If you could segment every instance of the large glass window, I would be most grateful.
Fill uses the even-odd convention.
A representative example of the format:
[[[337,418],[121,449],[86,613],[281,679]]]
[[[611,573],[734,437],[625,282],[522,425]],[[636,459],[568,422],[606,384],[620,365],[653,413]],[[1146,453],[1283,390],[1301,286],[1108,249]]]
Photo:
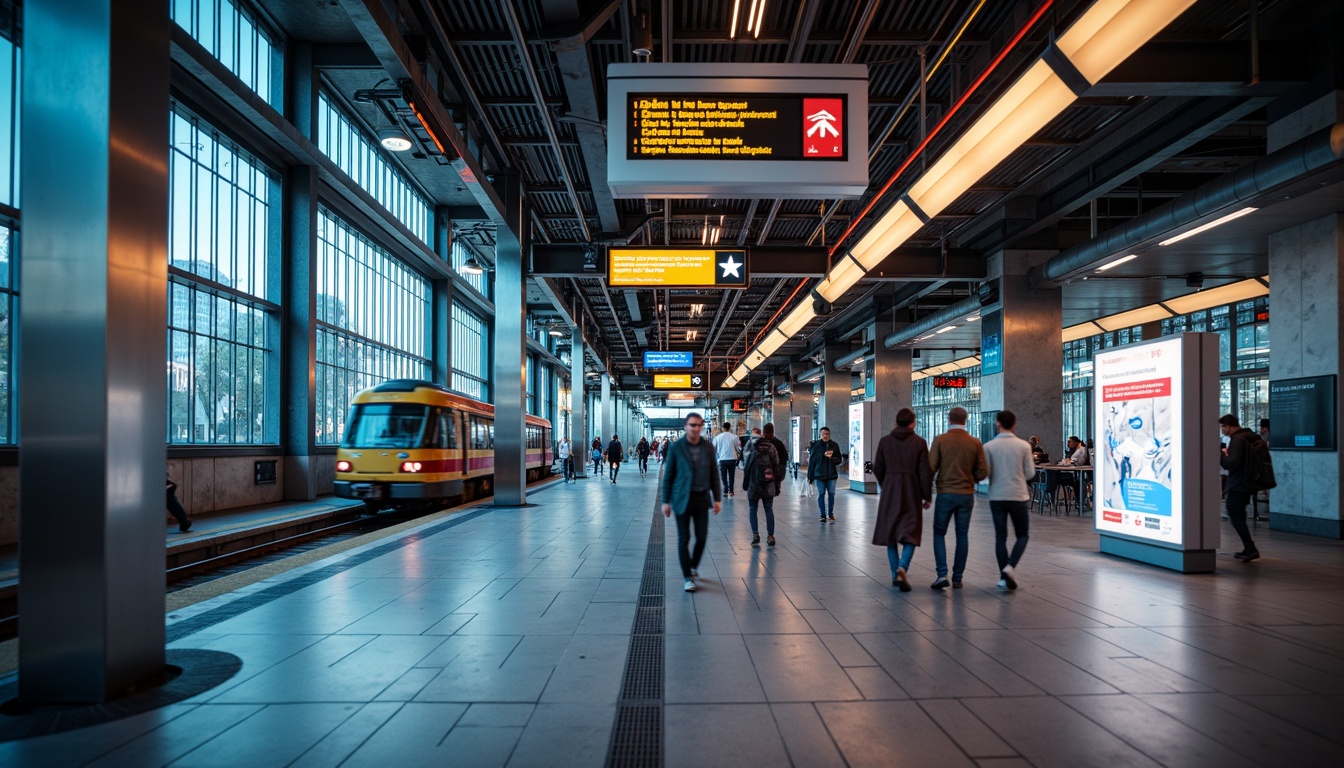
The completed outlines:
[[[170,112],[169,193],[169,313],[167,351],[168,443],[249,444],[275,443],[279,437],[276,421],[278,393],[268,372],[276,363],[272,312],[278,309],[269,293],[275,255],[270,251],[270,204],[275,197],[276,182],[269,171],[240,147],[177,105]]]
[[[451,339],[452,373],[451,388],[476,399],[485,400],[487,395],[487,329],[486,322],[458,302],[454,302],[452,308],[452,335]]]
[[[0,23],[0,206],[17,209],[19,205],[19,173],[20,75],[21,53],[18,32],[20,10],[7,3],[5,17]],[[0,444],[13,444],[18,441],[14,418],[16,374],[14,363],[15,320],[18,314],[17,221],[8,209],[0,212]]]
[[[281,58],[276,40],[249,10],[245,9],[235,0],[171,0],[170,11],[172,19],[189,33],[227,68],[236,75],[250,88],[270,104],[279,105],[282,100],[281,89],[278,85]]]
[[[0,444],[14,444],[17,439],[13,416],[15,402],[13,396],[15,381],[13,358],[14,319],[17,315],[18,294],[14,279],[15,234],[9,227],[0,225]]]
[[[318,121],[318,147],[344,172],[425,244],[430,242],[431,208],[426,199],[387,158],[378,145],[344,113],[327,93],[319,93]]]
[[[16,27],[19,13],[18,9],[12,9],[9,15],[9,25],[0,24],[0,204],[19,208],[19,176],[20,100],[21,50]]]
[[[316,439],[319,444],[337,444],[344,432],[349,406],[355,394],[385,380],[399,378],[422,379],[428,378],[430,283],[326,208],[320,208],[318,234],[317,304]]]
[[[980,399],[981,385],[980,366],[974,366],[947,374],[956,377],[965,377],[967,386],[963,388],[935,388],[935,377],[926,377],[912,382],[912,408],[916,413],[916,432],[929,440],[947,430],[948,426],[947,413],[953,407],[962,407],[968,411],[968,427],[973,431],[980,418]]]

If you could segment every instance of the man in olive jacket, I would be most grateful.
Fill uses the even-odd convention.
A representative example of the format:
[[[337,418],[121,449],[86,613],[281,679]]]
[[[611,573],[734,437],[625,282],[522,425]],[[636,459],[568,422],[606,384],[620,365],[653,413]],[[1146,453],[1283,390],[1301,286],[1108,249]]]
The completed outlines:
[[[715,516],[721,512],[722,489],[714,445],[700,436],[705,422],[700,413],[690,412],[685,419],[685,436],[668,447],[660,491],[663,513],[670,518],[675,510],[678,535],[678,557],[683,574],[685,591],[692,592],[696,590],[694,579],[707,542],[709,512],[712,493],[712,506]],[[689,552],[691,523],[694,523],[696,540],[694,552]]]
[[[826,522],[828,515],[827,503],[829,499],[829,522],[835,522],[834,510],[836,483],[838,476],[838,468],[843,459],[839,445],[831,439],[829,427],[821,427],[820,432],[820,439],[813,442],[809,448],[807,478],[809,482],[815,482],[817,487],[817,500],[819,512],[819,522]]]
[[[948,413],[949,429],[935,438],[929,450],[930,467],[935,476],[936,497],[934,510],[933,543],[937,577],[931,588],[941,590],[949,587],[945,538],[949,524],[955,519],[956,546],[950,586],[960,589],[967,560],[969,523],[973,512],[976,483],[986,478],[988,471],[985,454],[981,442],[966,430],[968,414],[964,408],[954,407]]]

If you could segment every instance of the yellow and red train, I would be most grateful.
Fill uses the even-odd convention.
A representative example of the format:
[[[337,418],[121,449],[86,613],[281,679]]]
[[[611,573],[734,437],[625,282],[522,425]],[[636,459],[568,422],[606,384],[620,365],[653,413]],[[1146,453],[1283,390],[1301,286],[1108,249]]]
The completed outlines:
[[[370,511],[461,497],[465,501],[491,494],[494,470],[494,406],[453,393],[438,384],[398,378],[363,391],[355,397],[344,436],[337,453],[335,489],[336,496],[363,500]],[[554,461],[551,422],[528,414],[525,418],[527,479],[530,483],[548,476]]]

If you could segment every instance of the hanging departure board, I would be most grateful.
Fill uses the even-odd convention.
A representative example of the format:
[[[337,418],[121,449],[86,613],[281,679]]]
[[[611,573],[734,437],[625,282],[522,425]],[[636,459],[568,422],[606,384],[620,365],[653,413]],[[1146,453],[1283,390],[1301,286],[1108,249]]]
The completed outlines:
[[[746,288],[749,284],[746,251],[738,249],[613,248],[608,250],[608,286],[613,287],[640,288],[699,288]]]
[[[868,187],[867,67],[863,65],[757,64],[610,64],[608,68],[608,182],[614,197],[742,198],[751,197],[810,199],[819,197],[858,198]]]

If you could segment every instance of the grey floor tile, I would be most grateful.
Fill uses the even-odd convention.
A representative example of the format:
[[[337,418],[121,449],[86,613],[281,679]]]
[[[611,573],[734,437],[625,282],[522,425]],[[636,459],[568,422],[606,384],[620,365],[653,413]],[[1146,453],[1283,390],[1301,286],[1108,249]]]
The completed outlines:
[[[670,703],[763,702],[766,698],[750,655],[741,635],[682,635],[665,637],[665,700]]]
[[[1340,726],[1339,713],[1340,699],[1336,697],[1317,695],[1289,696],[1243,696],[1237,698],[1282,720],[1292,723],[1333,742],[1344,744],[1344,730]]]
[[[911,698],[952,698],[964,696],[994,696],[994,690],[977,678],[954,659],[944,653],[932,642],[915,632],[884,634],[864,634],[855,636],[865,649]]]
[[[101,768],[111,768],[115,766],[156,766],[167,765],[254,714],[260,709],[260,705],[205,705],[196,708],[90,763]]]
[[[877,662],[869,655],[852,635],[846,633],[842,634],[823,634],[819,636],[838,663],[843,667],[864,666],[876,666]]]
[[[1236,661],[1218,656],[1145,628],[1115,628],[1111,629],[1088,629],[1089,632],[1140,657],[1176,665],[1175,671],[1198,682],[1208,685],[1221,692],[1236,695],[1276,694],[1299,694],[1308,692],[1301,687],[1271,676],[1257,672]]]
[[[361,708],[339,726],[302,755],[288,768],[327,768],[340,765],[402,708],[402,702],[368,704]]]
[[[630,641],[628,636],[608,635],[575,635],[568,643],[554,668],[539,701],[547,703],[572,702],[587,704],[604,704],[615,703],[619,696]]]
[[[537,705],[524,704],[476,703],[471,705],[458,722],[458,726],[505,727],[526,727]]]
[[[1018,676],[1022,682],[1028,681],[1034,690],[1022,690],[1021,686],[1005,685],[997,689],[1001,695],[1032,695],[1041,691],[1054,695],[1117,693],[1117,689],[1102,680],[1010,630],[977,630],[957,633],[969,644],[1002,667]]]
[[[816,705],[829,732],[839,747],[847,764],[853,768],[871,766],[884,768],[895,765],[920,764],[952,767],[973,765],[969,758],[929,718],[914,701],[874,701],[851,703],[825,703]]]
[[[665,733],[665,764],[670,768],[698,768],[710,766],[754,766],[787,764],[789,759],[784,743],[769,706],[762,704],[710,704],[706,705],[668,705],[664,711]]]
[[[257,768],[289,765],[343,724],[364,705],[353,704],[306,703],[269,705],[171,763],[174,768],[190,768],[209,767],[233,768],[244,765]]]
[[[792,764],[812,768],[841,768],[845,765],[844,760],[824,724],[814,705],[810,703],[772,704],[771,710]]]
[[[969,756],[976,759],[991,758],[1017,757],[1016,751],[981,721],[959,701],[950,699],[940,700],[926,700],[919,702],[921,709]]]
[[[360,643],[335,662],[327,663],[328,654],[318,652],[320,644],[267,670],[215,699],[220,703],[294,702],[311,701],[344,702],[367,702],[373,700],[445,641],[437,636],[337,636],[323,643]]]
[[[484,768],[503,767],[508,761],[523,731],[523,727],[491,727],[469,726],[459,723],[446,737],[439,748],[451,764]]]
[[[845,671],[866,700],[897,700],[910,698],[909,694],[880,666],[869,666],[865,667],[848,667]]]
[[[745,637],[748,650],[767,698],[771,702],[806,702],[859,700],[863,697],[842,668],[832,657],[820,639],[814,635],[785,634],[781,635],[749,635]]]
[[[410,703],[404,705],[375,732],[342,764],[342,768],[387,768],[390,764],[402,768],[413,766],[438,766],[454,764],[455,755],[444,748],[444,740],[468,708],[466,704]]]
[[[179,704],[123,719],[63,733],[16,741],[0,742],[0,764],[10,768],[64,768],[89,762],[148,736],[151,744],[158,742],[173,743],[181,738],[177,733],[162,731],[175,721],[197,709],[196,705]],[[255,711],[260,707],[250,707],[248,711]]]
[[[1065,705],[1057,699],[1048,697],[1019,697],[1015,698],[969,699],[962,702],[1031,764],[1040,768],[1083,768],[1093,766],[1108,768],[1119,765],[1141,767],[1158,766],[1156,762],[1105,729]]]
[[[1337,743],[1320,737],[1295,724],[1270,715],[1265,711],[1226,694],[1169,694],[1138,696],[1142,701],[1252,760],[1267,765],[1337,765],[1344,761],[1344,748]]]
[[[1163,765],[1170,766],[1223,766],[1239,768],[1253,766],[1255,762],[1225,745],[1210,738],[1138,699],[1127,695],[1110,696],[1082,696],[1062,697],[1063,702]]]

